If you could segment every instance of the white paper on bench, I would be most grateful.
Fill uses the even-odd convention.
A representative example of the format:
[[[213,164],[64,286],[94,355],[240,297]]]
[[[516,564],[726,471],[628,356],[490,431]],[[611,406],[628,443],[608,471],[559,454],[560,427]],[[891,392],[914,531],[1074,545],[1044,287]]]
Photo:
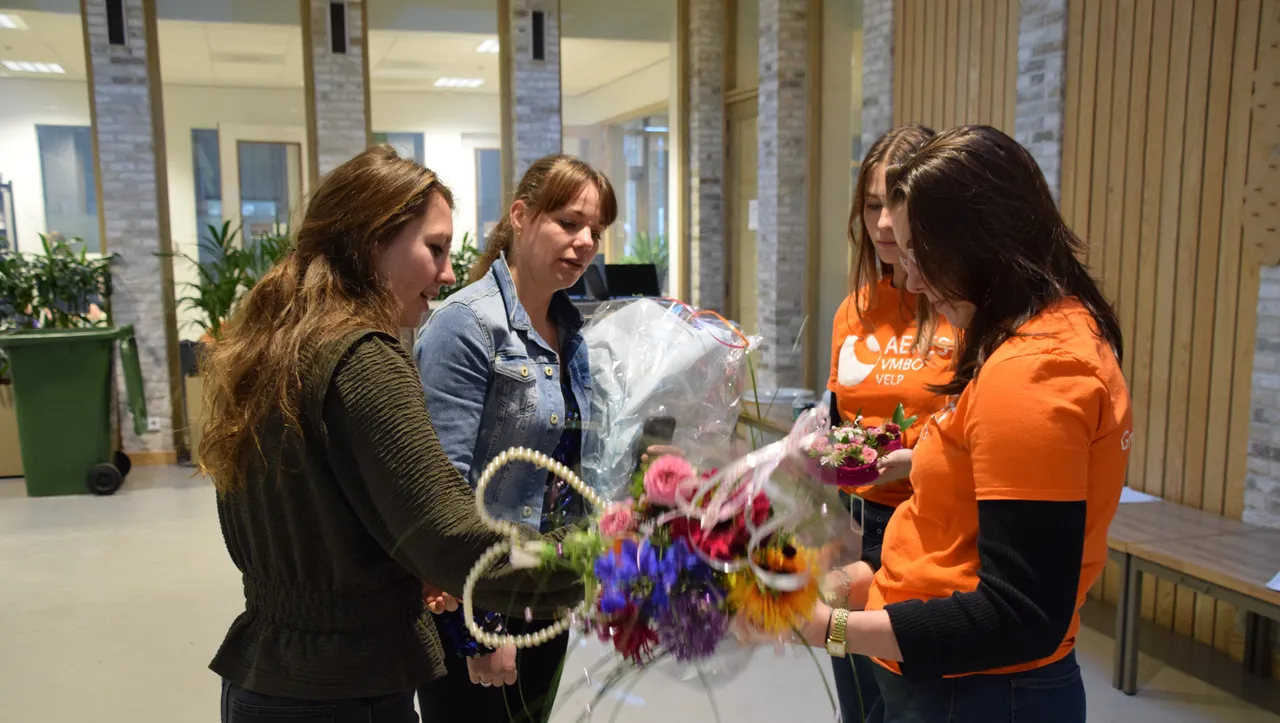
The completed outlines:
[[[1119,501],[1121,504],[1128,503],[1153,502],[1159,500],[1158,497],[1136,490],[1128,486],[1122,487],[1122,494]]]
[[[1280,573],[1277,573],[1267,584],[1268,588],[1274,591],[1280,591]]]

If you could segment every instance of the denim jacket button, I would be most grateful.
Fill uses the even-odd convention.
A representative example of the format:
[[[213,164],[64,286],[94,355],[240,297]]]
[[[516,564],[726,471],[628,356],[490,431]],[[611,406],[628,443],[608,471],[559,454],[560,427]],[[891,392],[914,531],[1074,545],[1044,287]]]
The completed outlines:
[[[524,378],[529,376],[529,370],[527,366],[522,366],[521,369],[521,374]]]
[[[522,511],[524,517],[528,518],[532,516],[534,512],[530,506],[525,506]]]
[[[558,414],[557,414],[552,413],[550,420],[552,425],[555,425],[559,423],[559,418]]]
[[[545,366],[545,373],[548,378],[552,377],[553,375],[553,369],[551,366],[547,366],[546,368]]]

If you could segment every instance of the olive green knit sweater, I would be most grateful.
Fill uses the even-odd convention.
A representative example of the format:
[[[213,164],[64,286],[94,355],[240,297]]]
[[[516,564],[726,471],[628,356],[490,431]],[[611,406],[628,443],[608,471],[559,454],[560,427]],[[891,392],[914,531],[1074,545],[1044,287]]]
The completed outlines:
[[[221,676],[258,693],[304,699],[333,699],[372,696],[405,691],[444,674],[442,649],[431,625],[422,627],[430,638],[425,646],[414,624],[422,613],[421,580],[460,596],[465,577],[481,553],[501,538],[480,523],[474,493],[449,461],[432,428],[416,369],[397,339],[375,332],[363,332],[312,348],[304,357],[300,411],[303,440],[288,443],[279,420],[263,425],[261,458],[244,476],[244,485],[217,499],[221,527],[230,556],[243,575],[245,610],[233,623],[210,668]],[[504,560],[494,566],[477,587],[477,605],[491,610],[528,606],[538,617],[550,618],[558,607],[574,605],[583,595],[572,575],[513,570]]]

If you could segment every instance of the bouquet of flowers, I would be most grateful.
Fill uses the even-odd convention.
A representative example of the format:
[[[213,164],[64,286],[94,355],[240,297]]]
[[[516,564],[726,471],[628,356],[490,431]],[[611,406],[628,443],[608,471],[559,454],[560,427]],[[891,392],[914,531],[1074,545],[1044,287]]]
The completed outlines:
[[[681,456],[662,456],[638,471],[625,499],[607,504],[575,474],[544,455],[528,450],[511,450],[495,459],[479,478],[477,496],[480,513],[491,526],[512,536],[511,542],[498,545],[477,563],[463,592],[464,617],[475,639],[493,648],[507,642],[526,646],[544,641],[576,624],[608,641],[630,662],[641,666],[667,655],[683,663],[711,658],[728,631],[730,617],[742,616],[762,631],[785,633],[803,625],[818,599],[821,574],[817,550],[808,540],[825,541],[826,531],[814,534],[814,523],[831,514],[832,505],[815,503],[816,494],[804,494],[804,483],[778,470],[790,458],[800,458],[816,440],[825,438],[825,408],[806,411],[788,437],[731,462],[724,469],[700,471]],[[550,568],[567,566],[582,575],[587,593],[584,603],[539,640],[510,640],[487,632],[472,620],[471,590],[490,560],[509,551],[516,566]],[[518,460],[530,462],[567,480],[598,512],[593,524],[555,544],[521,541],[517,526],[488,516],[482,491],[503,464]]]
[[[914,424],[916,417],[905,417],[904,407],[899,403],[891,418],[882,425],[869,427],[864,424],[862,416],[858,415],[855,420],[831,429],[825,438],[818,439],[809,449],[809,456],[817,462],[818,473],[827,483],[847,487],[854,487],[873,483],[879,476],[878,460],[889,453],[903,448],[902,432]]]

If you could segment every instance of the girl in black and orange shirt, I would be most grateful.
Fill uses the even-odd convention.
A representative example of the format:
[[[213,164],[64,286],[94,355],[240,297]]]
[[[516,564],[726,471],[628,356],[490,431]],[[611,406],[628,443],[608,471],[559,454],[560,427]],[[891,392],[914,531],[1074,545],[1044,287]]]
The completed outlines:
[[[886,205],[886,171],[905,161],[935,134],[920,125],[905,125],[888,131],[872,145],[863,161],[852,203],[848,232],[855,254],[851,274],[851,292],[838,309],[833,323],[831,368],[828,389],[834,398],[832,425],[853,420],[861,413],[867,426],[878,426],[889,420],[900,402],[907,415],[925,419],[940,408],[943,400],[929,388],[950,378],[949,361],[955,335],[949,323],[934,313],[928,299],[905,289],[906,276]],[[904,448],[884,457],[876,483],[848,490],[853,514],[862,529],[860,562],[831,574],[827,588],[846,595],[858,579],[868,580],[880,566],[880,552],[885,529],[896,508],[911,496],[912,449],[921,424],[904,430]],[[879,697],[869,658],[858,656],[832,657],[833,673],[844,721],[859,721]]]
[[[1106,563],[1106,531],[1117,508],[1126,469],[1132,421],[1129,396],[1119,365],[1122,347],[1118,318],[1079,259],[1084,244],[1066,225],[1032,155],[1005,134],[987,126],[967,126],[940,134],[888,178],[891,219],[907,273],[907,288],[923,294],[962,332],[954,362],[955,378],[939,388],[949,402],[926,422],[912,460],[913,495],[895,514],[885,534],[881,568],[871,584],[854,593],[865,598],[865,609],[852,611],[819,605],[801,636],[807,644],[875,657],[882,697],[868,720],[895,723],[922,721],[1084,723],[1085,693],[1073,650],[1082,602]]]

